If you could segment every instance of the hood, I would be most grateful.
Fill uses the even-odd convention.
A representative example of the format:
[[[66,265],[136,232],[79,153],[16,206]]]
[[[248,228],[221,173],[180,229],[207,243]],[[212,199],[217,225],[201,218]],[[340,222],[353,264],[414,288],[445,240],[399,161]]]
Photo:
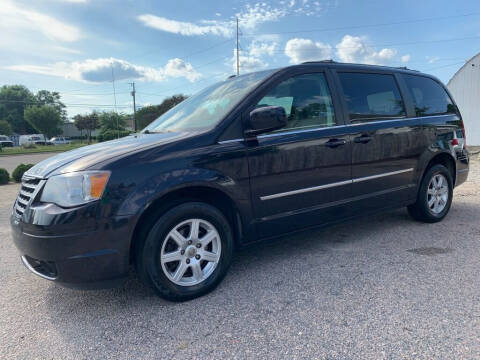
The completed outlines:
[[[28,176],[40,177],[44,178],[54,171],[64,173],[84,170],[98,163],[118,156],[155,146],[166,144],[192,136],[193,133],[184,133],[135,134],[119,139],[86,146],[50,157],[37,164],[25,173]]]

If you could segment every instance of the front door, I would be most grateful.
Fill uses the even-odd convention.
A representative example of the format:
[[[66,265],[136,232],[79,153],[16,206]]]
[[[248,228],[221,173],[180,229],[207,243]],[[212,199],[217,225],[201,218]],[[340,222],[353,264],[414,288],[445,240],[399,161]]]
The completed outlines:
[[[332,100],[332,85],[330,74],[322,71],[313,71],[283,77],[278,80],[261,95],[253,108],[264,106],[284,106],[288,117],[287,127],[268,134],[259,135],[256,140],[249,142],[248,155],[252,200],[260,237],[265,238],[329,221],[343,216],[342,200],[349,199],[351,192],[351,151],[349,138],[336,110],[336,101]]]

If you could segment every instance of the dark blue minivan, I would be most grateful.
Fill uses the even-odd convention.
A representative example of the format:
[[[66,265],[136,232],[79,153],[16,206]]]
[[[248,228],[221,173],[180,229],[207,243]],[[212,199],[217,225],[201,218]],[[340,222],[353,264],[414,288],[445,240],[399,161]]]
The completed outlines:
[[[200,296],[215,288],[227,272],[235,248],[249,243],[377,212],[406,206],[413,219],[426,222],[442,221],[450,209],[454,188],[466,180],[469,168],[469,158],[462,119],[454,100],[440,81],[429,75],[402,68],[337,63],[329,61],[309,63],[234,77],[211,86],[192,96],[157,119],[141,132],[121,139],[88,146],[52,157],[31,168],[23,177],[21,190],[12,209],[11,222],[13,237],[25,266],[40,277],[69,286],[84,288],[108,286],[124,279],[133,263],[140,278],[164,298],[180,301]]]

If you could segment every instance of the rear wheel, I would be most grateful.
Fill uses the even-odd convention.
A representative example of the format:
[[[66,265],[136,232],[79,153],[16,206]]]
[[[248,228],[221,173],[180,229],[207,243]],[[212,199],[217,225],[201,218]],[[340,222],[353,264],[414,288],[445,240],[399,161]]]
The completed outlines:
[[[222,213],[216,208],[204,203],[196,202],[189,202],[177,206],[158,217],[139,248],[136,255],[136,267],[141,278],[151,286],[161,297],[174,301],[185,301],[203,295],[214,289],[224,277],[230,265],[233,251],[233,237],[230,224]]]
[[[451,205],[453,194],[453,184],[452,177],[448,169],[444,165],[437,164],[430,168],[423,177],[415,204],[408,206],[409,214],[415,219],[419,221],[432,223],[440,221],[446,216],[449,211]]]

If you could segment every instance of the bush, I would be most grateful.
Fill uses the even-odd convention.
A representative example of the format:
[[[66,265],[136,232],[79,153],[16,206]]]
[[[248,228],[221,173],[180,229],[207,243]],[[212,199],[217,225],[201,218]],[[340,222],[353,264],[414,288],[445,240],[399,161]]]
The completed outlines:
[[[128,136],[131,132],[126,130],[122,130],[118,132],[115,130],[107,130],[97,136],[98,143],[99,142],[100,142],[112,140],[117,139],[117,135],[119,137],[123,137]]]
[[[0,185],[3,185],[8,183],[10,178],[9,174],[7,170],[3,168],[0,168]]]
[[[29,169],[35,165],[31,164],[24,164],[22,163],[16,167],[12,173],[12,178],[13,178],[15,182],[21,182],[21,179],[24,173]]]

